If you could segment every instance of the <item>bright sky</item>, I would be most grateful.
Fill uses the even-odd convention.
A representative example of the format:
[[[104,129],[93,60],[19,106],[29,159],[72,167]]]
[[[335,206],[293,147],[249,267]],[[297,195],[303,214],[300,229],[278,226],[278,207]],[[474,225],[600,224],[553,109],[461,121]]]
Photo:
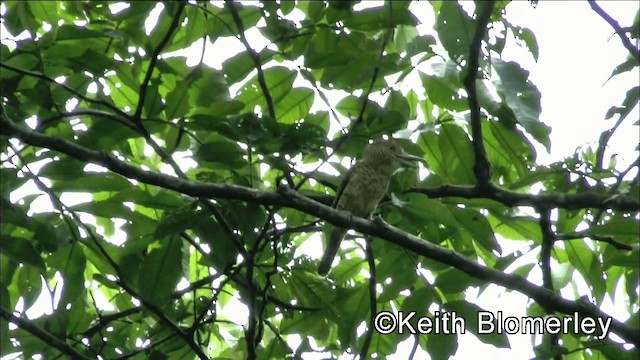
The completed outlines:
[[[600,133],[614,125],[615,119],[604,121],[604,115],[611,105],[620,105],[628,88],[638,85],[638,68],[606,82],[613,68],[626,59],[627,51],[607,23],[593,12],[585,1],[568,1],[540,2],[534,10],[528,1],[514,1],[507,8],[507,18],[512,24],[530,28],[536,36],[540,51],[539,62],[535,63],[529,53],[515,45],[513,41],[508,41],[503,55],[504,59],[516,61],[532,73],[530,78],[542,94],[542,113],[541,120],[552,127],[550,154],[536,143],[539,162],[546,163],[559,160],[572,155],[577,147],[592,143],[597,144]],[[498,349],[480,342],[473,336],[466,335],[459,338],[458,351],[454,359],[476,358],[480,351],[484,358],[530,358],[534,356],[529,335],[510,336],[512,349]],[[489,310],[501,309],[508,316],[525,316],[527,298],[519,293],[501,293],[501,287],[491,286],[475,301],[479,306]],[[638,128],[631,125],[639,118],[631,114],[610,142],[611,148],[609,154],[619,154],[618,162],[623,169],[638,155],[634,150],[639,141]],[[209,46],[204,61],[218,69],[221,62],[244,49],[235,38],[224,38]],[[634,1],[599,1],[600,6],[623,26],[630,25],[638,9],[638,3]],[[431,29],[433,22],[432,10],[427,2],[419,2],[412,9],[423,22],[422,28]],[[252,29],[247,36],[254,49],[261,50],[268,42]],[[629,315],[620,311],[621,307],[609,302],[602,309],[620,320],[625,320]],[[412,344],[411,339],[405,346],[401,346],[394,359],[405,359]],[[201,45],[195,44],[193,48],[192,64],[198,61]],[[238,317],[237,322],[242,323],[246,320],[247,312],[236,311]],[[531,280],[540,284],[540,271],[534,271]],[[51,305],[51,300],[43,299],[37,302],[48,309]],[[469,291],[466,298],[471,301],[477,296],[477,292]],[[344,93],[337,92],[331,100],[335,104]],[[41,309],[30,313],[31,319],[39,313],[51,311]],[[427,358],[427,354],[419,350],[417,358]],[[323,108],[319,103],[314,105],[314,110]],[[375,2],[365,2],[366,6],[375,6]],[[68,198],[67,204],[78,203]],[[522,262],[536,261],[530,257]]]

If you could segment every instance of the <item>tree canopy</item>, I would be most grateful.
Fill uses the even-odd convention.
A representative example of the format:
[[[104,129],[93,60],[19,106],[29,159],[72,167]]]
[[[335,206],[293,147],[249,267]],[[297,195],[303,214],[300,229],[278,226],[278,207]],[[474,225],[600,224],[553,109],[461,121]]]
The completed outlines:
[[[375,331],[376,314],[415,312],[416,317],[437,321],[445,311],[466,319],[466,330],[488,346],[509,348],[507,333],[479,331],[477,314],[486,310],[470,301],[467,292],[495,285],[531,298],[526,311],[531,318],[611,318],[601,307],[619,292],[628,320],[611,319],[608,337],[585,330],[531,335],[532,350],[539,358],[602,359],[638,358],[640,345],[638,223],[640,208],[639,159],[619,167],[607,151],[611,137],[623,122],[634,121],[640,87],[631,88],[605,115],[612,124],[595,145],[578,148],[573,156],[551,164],[539,164],[535,146],[550,147],[550,126],[540,121],[541,94],[521,64],[502,57],[506,42],[515,41],[537,59],[538,45],[533,31],[507,20],[508,1],[431,1],[434,23],[419,31],[427,19],[408,1],[388,1],[372,7],[358,1],[281,1],[277,2],[135,1],[114,3],[99,1],[3,1],[4,29],[0,48],[1,134],[0,355],[117,359],[307,358],[345,355],[384,358],[404,349],[412,358],[420,348],[436,360],[456,354],[460,334]],[[354,217],[330,207],[341,176],[370,140],[393,136],[407,153],[425,158],[427,167],[399,170],[373,220]],[[612,78],[639,68],[640,14],[625,28],[591,0],[589,4],[629,53],[627,59],[611,71]],[[325,223],[353,229],[328,277],[316,275],[320,245]],[[230,39],[241,45],[241,52],[222,54],[219,69],[204,63],[207,46]],[[45,298],[50,305],[35,316],[26,314]],[[542,272],[542,286],[531,277],[534,268]],[[259,35],[270,43],[258,47],[252,42]],[[517,251],[504,251],[506,243],[517,244]],[[183,49],[198,49],[198,54],[184,55]]]

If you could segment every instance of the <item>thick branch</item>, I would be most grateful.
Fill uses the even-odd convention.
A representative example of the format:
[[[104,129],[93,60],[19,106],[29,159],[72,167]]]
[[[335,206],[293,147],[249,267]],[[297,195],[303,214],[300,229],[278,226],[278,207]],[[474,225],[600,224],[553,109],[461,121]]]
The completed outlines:
[[[536,208],[544,207],[549,208],[562,208],[571,210],[588,208],[607,209],[612,209],[622,211],[635,212],[640,211],[640,202],[623,195],[613,195],[595,192],[585,192],[576,194],[554,193],[530,194],[511,191],[495,186],[483,189],[467,186],[446,185],[436,188],[412,188],[409,192],[420,193],[432,198],[457,197],[470,199],[479,198],[484,198],[494,200],[507,206],[528,206]]]
[[[583,316],[592,317],[610,317],[595,306],[584,301],[570,301],[547,289],[535,285],[515,274],[508,274],[479,264],[451,250],[436,245],[394,227],[355,217],[305,197],[287,187],[281,187],[278,192],[268,192],[236,185],[212,183],[202,184],[166,175],[143,170],[128,164],[104,152],[94,151],[62,139],[45,135],[25,129],[1,116],[0,123],[4,135],[15,137],[28,144],[61,152],[80,160],[101,165],[116,173],[141,182],[162,187],[195,197],[213,197],[239,200],[257,204],[283,206],[299,210],[327,221],[336,226],[352,228],[362,233],[379,237],[426,257],[454,267],[476,278],[499,285],[522,293],[533,299],[543,307],[567,314],[577,312]],[[640,331],[614,319],[610,328],[627,342],[640,346]]]

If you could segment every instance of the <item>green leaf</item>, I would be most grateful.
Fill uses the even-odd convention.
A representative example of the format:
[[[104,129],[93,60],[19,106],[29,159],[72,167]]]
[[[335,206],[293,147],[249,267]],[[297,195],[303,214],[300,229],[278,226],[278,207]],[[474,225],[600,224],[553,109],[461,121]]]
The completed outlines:
[[[409,120],[410,115],[410,111],[409,104],[406,98],[398,91],[392,91],[385,105],[385,109],[394,111],[404,118]]]
[[[45,265],[43,260],[32,244],[32,243],[25,239],[8,236],[3,235],[0,244],[0,253],[10,258],[17,263],[27,264],[33,266],[41,271],[45,271]]]
[[[442,157],[441,160],[446,165],[446,172],[453,183],[460,184],[475,184],[475,176],[472,170],[475,157],[474,156],[471,142],[467,134],[460,127],[449,124],[443,124],[441,128],[439,139],[439,150]]]
[[[206,34],[208,19],[203,11],[196,7],[191,7],[187,6],[185,9],[185,18],[188,19],[188,23],[177,28],[175,33],[171,40],[163,50],[166,53],[182,49],[188,48],[190,45],[199,40]]]
[[[605,223],[592,226],[587,230],[588,234],[599,235],[605,235],[612,236],[623,243],[630,244],[638,239],[638,220],[630,217],[615,217]]]
[[[446,1],[436,4],[432,3],[435,9],[437,4],[441,8],[436,11],[437,15],[435,27],[439,38],[442,44],[449,54],[450,58],[457,61],[462,57],[467,57],[476,26],[475,23],[461,7],[458,2]]]
[[[460,87],[448,79],[443,77],[427,75],[420,73],[420,78],[428,97],[434,104],[447,109],[457,111],[461,111],[467,109],[468,105],[466,101],[459,93]]]
[[[503,332],[499,334],[497,330],[502,324],[497,324],[497,318],[496,313],[493,313],[493,321],[495,332],[479,334],[479,330],[490,330],[486,328],[480,329],[479,317],[479,313],[482,312],[486,313],[486,311],[478,306],[465,301],[459,300],[461,301],[450,301],[444,304],[445,309],[451,312],[455,312],[457,317],[460,317],[465,319],[466,330],[474,334],[481,341],[486,344],[490,344],[499,348],[510,348],[508,336]],[[483,320],[487,320],[484,317]]]
[[[463,293],[468,287],[477,286],[481,283],[467,274],[455,268],[451,268],[444,271],[437,276],[434,285],[441,291],[446,294],[456,294]]]
[[[509,26],[513,33],[516,39],[524,43],[524,44],[532,55],[535,61],[537,62],[539,57],[539,49],[537,41],[534,32],[528,28],[517,26]]]
[[[190,99],[188,90],[191,86],[191,79],[189,78],[178,82],[176,86],[166,97],[165,114],[166,118],[170,120],[182,117],[187,114],[190,108]]]
[[[497,233],[506,238],[514,240],[534,241],[536,244],[540,244],[542,240],[542,236],[539,224],[537,220],[529,217],[521,216],[502,215],[494,214],[494,216],[489,216],[488,219],[492,227]],[[495,215],[498,218],[494,218]]]
[[[551,130],[548,126],[541,122],[539,118],[541,113],[540,94],[536,86],[528,80],[529,72],[521,68],[520,65],[514,62],[505,62],[501,60],[494,60],[492,64],[499,78],[494,83],[500,95],[509,107],[514,113],[519,124],[549,151],[550,149],[550,142],[549,135]]]
[[[400,309],[405,315],[415,311],[415,315],[408,321],[415,328],[418,319],[429,316],[428,308],[433,303],[434,295],[432,290],[425,287],[421,287],[411,292],[402,302]]]
[[[491,226],[485,217],[475,210],[471,209],[458,209],[452,213],[456,219],[473,238],[477,242],[486,249],[491,252],[495,252],[501,255],[501,248],[495,237]]]
[[[187,229],[194,227],[201,221],[207,218],[202,219],[197,212],[192,209],[191,206],[186,206],[181,208],[165,212],[165,213],[162,219],[159,223],[154,236],[157,238],[163,238],[169,235],[175,235]]]
[[[369,313],[370,305],[368,287],[366,284],[362,283],[358,286],[351,288],[347,291],[342,291],[338,294],[340,300],[337,305],[340,311],[341,316],[338,322],[338,336],[343,349],[354,342],[356,335],[355,330],[360,322],[364,321]]]
[[[227,36],[234,36],[239,32],[231,12],[228,9],[226,5],[224,8],[220,9],[214,8],[214,16],[209,17],[207,23],[207,34],[215,41],[218,37]],[[253,27],[262,18],[260,8],[253,6],[247,6],[239,4],[235,4],[234,6],[242,23],[244,30]]]
[[[324,307],[329,306],[332,311],[336,311],[333,304],[337,297],[335,290],[329,287],[327,283],[315,275],[313,276],[305,272],[293,272],[289,278],[289,291],[293,294],[294,298],[298,300],[302,306],[313,307]]]
[[[83,173],[82,176],[61,178],[52,182],[51,190],[65,192],[88,192],[111,191],[116,191],[129,188],[133,185],[123,177],[113,173]]]
[[[56,40],[59,41],[80,40],[84,40],[96,38],[103,38],[105,46],[110,37],[106,33],[84,27],[67,24],[63,24],[57,29],[56,34]]]
[[[528,165],[535,161],[535,151],[524,135],[515,129],[510,129],[503,125],[497,122],[484,122],[482,129],[485,147],[490,162],[495,168],[503,168],[502,177],[508,180],[520,180],[530,174]],[[515,170],[515,174],[511,174],[511,169]]]
[[[376,267],[378,279],[387,279],[386,285],[378,298],[380,303],[394,299],[398,297],[401,291],[408,289],[414,285],[418,278],[413,264],[411,261],[411,257],[405,250],[386,242],[380,243],[374,242],[374,253],[379,261]]]
[[[253,58],[246,50],[238,54],[227,59],[222,64],[222,72],[226,75],[226,79],[229,84],[235,84],[245,78],[248,74],[256,69],[256,65]],[[270,61],[274,56],[277,53],[271,49],[265,48],[258,54],[259,58],[259,63],[261,66]]]
[[[571,264],[563,263],[553,267],[551,272],[552,278],[553,287],[558,290],[562,289],[566,286],[572,281],[573,275],[573,268],[569,265]]]
[[[302,119],[308,115],[314,100],[315,95],[313,90],[305,88],[295,88],[285,97],[276,104],[276,111],[278,122],[285,124],[291,124]]]
[[[39,62],[38,58],[31,54],[19,54],[8,59],[3,61],[4,64],[23,70],[33,70]],[[2,68],[2,79],[9,79],[18,76],[24,76],[9,69]]]
[[[418,19],[407,9],[403,7],[392,6],[386,5],[387,6],[379,7],[369,8],[353,13],[344,20],[344,24],[348,29],[368,31],[386,29],[401,25],[410,25],[414,26],[419,24]]]
[[[179,237],[174,236],[160,240],[160,247],[154,249],[145,257],[140,266],[138,277],[138,287],[140,296],[147,301],[158,306],[163,307],[170,299],[182,275],[182,243]]]
[[[189,98],[191,102],[190,104],[199,107],[207,107],[216,102],[225,101],[229,101],[230,99],[228,84],[223,73],[207,66],[202,65],[194,69],[193,76],[193,81],[189,87]]]
[[[138,205],[156,209],[171,209],[179,207],[183,205],[183,200],[176,193],[165,190],[154,191],[153,193],[148,192],[136,187],[129,187],[110,196],[110,200],[116,202],[131,202]]]
[[[206,143],[200,146],[196,152],[195,157],[197,160],[220,164],[229,166],[232,169],[245,164],[243,157],[246,153],[235,144],[221,138],[216,141]]]
[[[440,332],[433,332],[427,336],[427,343],[426,347],[429,353],[430,358],[434,360],[446,360],[456,353],[458,346],[458,338],[457,334],[447,334]]]
[[[282,100],[291,90],[296,76],[296,72],[284,67],[273,67],[264,71],[264,78],[270,95],[274,105]],[[245,111],[253,113],[256,106],[260,106],[263,113],[267,112],[268,108],[262,88],[256,76],[247,82],[238,92],[236,99],[245,104]],[[276,114],[277,118],[281,114]]]
[[[80,294],[84,291],[85,287],[84,282],[85,282],[84,273],[86,266],[86,257],[81,245],[77,242],[75,242],[64,246],[47,258],[47,264],[53,269],[60,271],[64,282],[62,295],[59,308],[63,308],[68,304],[74,302]]]
[[[640,65],[636,59],[630,56],[630,57],[623,62],[617,66],[615,67],[610,76],[607,80],[609,80],[615,76],[625,72],[628,72],[634,69]]]

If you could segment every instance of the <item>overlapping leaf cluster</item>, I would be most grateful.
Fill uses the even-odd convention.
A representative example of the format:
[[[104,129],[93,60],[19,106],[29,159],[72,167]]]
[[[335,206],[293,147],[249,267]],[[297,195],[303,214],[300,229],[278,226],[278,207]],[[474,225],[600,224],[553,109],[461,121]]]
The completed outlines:
[[[355,10],[356,1],[231,3],[129,2],[121,10],[106,2],[14,2],[6,2],[3,22],[9,33],[22,39],[0,46],[3,117],[40,133],[113,155],[139,168],[201,182],[234,184],[269,192],[282,182],[328,204],[338,179],[301,165],[327,161],[328,154],[355,158],[369,139],[398,132],[415,140],[400,141],[409,153],[424,154],[430,174],[419,182],[416,170],[398,173],[380,210],[386,222],[498,270],[506,270],[522,253],[502,254],[499,238],[521,241],[524,252],[539,250],[546,235],[537,217],[492,194],[427,197],[418,189],[442,189],[448,185],[473,186],[477,183],[468,96],[463,82],[478,18],[453,1],[433,2],[435,21],[432,34],[418,34],[421,16],[410,11],[411,2],[389,2],[380,7]],[[53,312],[28,321],[36,330],[24,325],[10,330],[3,311],[1,355],[19,351],[25,358],[37,353],[49,359],[64,351],[87,357],[120,358],[250,357],[281,358],[319,351],[362,353],[363,344],[378,356],[390,355],[409,334],[380,335],[355,331],[370,316],[370,285],[362,249],[353,242],[328,280],[315,275],[316,262],[300,252],[322,231],[317,218],[298,210],[248,203],[233,199],[198,199],[129,179],[81,160],[74,154],[56,152],[2,137],[2,225],[0,295],[2,310],[30,309],[42,293],[51,296]],[[481,131],[493,182],[511,193],[528,194],[534,187],[548,193],[623,196],[638,202],[638,179],[624,178],[633,167],[621,171],[603,158],[610,134],[604,132],[598,148],[582,150],[562,163],[538,166],[533,141],[550,148],[549,127],[540,122],[540,93],[519,64],[499,59],[510,33],[537,58],[538,50],[534,34],[501,18],[508,2],[498,2],[491,13],[491,41],[483,43],[476,89],[483,116]],[[578,275],[590,285],[588,296],[598,305],[619,286],[623,286],[631,325],[638,321],[638,258],[629,245],[638,241],[637,214],[602,207],[558,206],[554,240],[574,239],[553,246],[555,290],[574,286]],[[378,286],[376,311],[399,309],[429,316],[432,303],[472,319],[480,308],[464,300],[466,288],[488,286],[459,270],[416,255],[390,242],[373,241]],[[226,58],[219,70],[200,62],[188,67],[186,57],[166,55],[196,44],[202,58],[206,45],[233,36],[246,47],[237,54],[213,54]],[[562,337],[564,349],[537,348],[541,356],[588,346],[609,359],[629,355],[620,348],[570,335]],[[446,358],[457,350],[457,336],[422,336],[415,343],[436,358]],[[638,103],[636,87],[609,115],[621,123]],[[236,299],[248,306],[246,323],[232,322]],[[249,31],[257,31],[271,42],[267,48],[252,48]],[[480,341],[497,346],[509,346],[505,335],[484,335]],[[613,76],[638,66],[632,57],[613,72]],[[329,139],[330,121],[344,123],[344,130]],[[421,85],[402,93],[399,88],[416,75]],[[415,267],[429,270],[436,282],[431,285]],[[71,346],[69,351],[40,333],[38,329]],[[511,270],[526,277],[535,263]],[[548,313],[534,303],[528,310],[533,316]],[[90,194],[78,203],[65,194]],[[148,33],[148,19],[156,17],[158,21]],[[289,19],[294,13],[304,18],[299,23]],[[383,104],[369,99],[383,94]],[[337,103],[333,100],[338,89],[343,95]],[[310,111],[316,101],[324,110]]]

